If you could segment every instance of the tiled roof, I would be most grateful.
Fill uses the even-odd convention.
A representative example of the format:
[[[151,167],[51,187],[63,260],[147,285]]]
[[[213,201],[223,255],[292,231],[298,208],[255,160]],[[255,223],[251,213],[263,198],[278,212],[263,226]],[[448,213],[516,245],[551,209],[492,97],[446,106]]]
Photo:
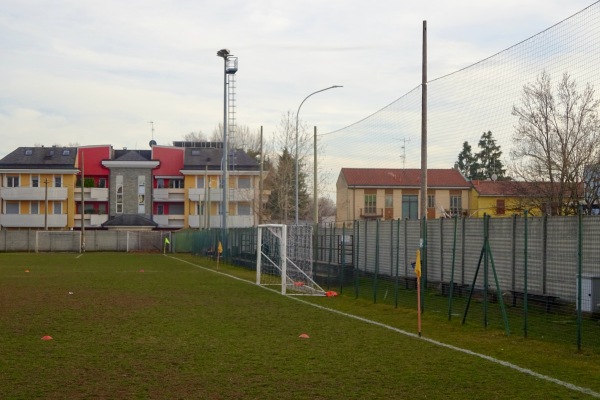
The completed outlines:
[[[156,227],[159,225],[157,223],[141,215],[133,214],[121,214],[103,223],[101,227],[117,227],[121,226],[134,227]]]
[[[421,184],[421,169],[384,169],[362,168],[342,168],[341,173],[349,186],[396,187],[410,187],[419,188]],[[470,184],[457,169],[428,169],[427,174],[428,187],[463,188],[471,188]]]
[[[115,150],[113,161],[151,161],[151,150]]]
[[[76,169],[75,162],[77,154],[77,147],[20,147],[15,150],[4,157],[0,162],[0,168],[21,168],[25,167],[33,169]]]
[[[551,192],[551,184],[548,182],[534,182],[512,181],[489,181],[473,180],[472,182],[473,186],[480,196],[502,196],[523,197],[544,196]],[[577,193],[583,193],[583,184],[581,183],[577,185]],[[564,193],[570,195],[571,191],[568,187]],[[557,191],[560,191],[558,182],[554,186]]]

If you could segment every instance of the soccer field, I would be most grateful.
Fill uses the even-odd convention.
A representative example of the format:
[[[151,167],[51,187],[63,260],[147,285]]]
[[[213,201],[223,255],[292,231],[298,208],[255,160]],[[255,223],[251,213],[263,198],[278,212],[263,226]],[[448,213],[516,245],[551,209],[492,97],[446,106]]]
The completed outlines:
[[[591,398],[600,396],[600,360],[596,354],[574,354],[571,348],[531,340],[525,347],[522,339],[481,333],[473,327],[443,328],[425,318],[422,339],[406,332],[415,321],[415,311],[389,308],[346,297],[286,297],[253,284],[253,272],[214,263],[199,257],[116,253],[36,254],[1,254],[0,260],[0,399],[403,399],[476,399]]]

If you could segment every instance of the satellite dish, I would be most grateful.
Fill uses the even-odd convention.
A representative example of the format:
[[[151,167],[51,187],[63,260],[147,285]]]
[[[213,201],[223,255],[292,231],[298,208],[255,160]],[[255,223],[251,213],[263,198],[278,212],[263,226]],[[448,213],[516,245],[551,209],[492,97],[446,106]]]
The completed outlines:
[[[153,139],[149,142],[149,146],[151,147],[157,145],[157,142]]]
[[[493,173],[491,177],[492,181],[496,181],[498,177],[497,174]]]

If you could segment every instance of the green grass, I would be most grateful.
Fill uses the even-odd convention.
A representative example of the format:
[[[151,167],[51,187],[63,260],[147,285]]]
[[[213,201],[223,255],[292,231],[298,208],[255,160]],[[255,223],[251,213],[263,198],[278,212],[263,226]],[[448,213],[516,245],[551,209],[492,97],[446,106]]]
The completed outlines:
[[[397,398],[458,399],[578,399],[586,395],[491,362],[316,307],[312,304],[367,318],[407,331],[416,332],[416,312],[351,297],[303,297],[298,301],[216,272],[216,263],[187,255],[175,256],[191,263],[160,255],[109,253],[88,253],[80,256],[73,254],[1,254],[0,259],[0,398],[5,399],[332,399],[393,399]],[[500,330],[483,329],[476,324],[448,324],[441,313],[425,313],[423,323],[423,336],[505,360],[546,375],[600,392],[600,357],[592,353],[576,354],[571,346],[507,336]],[[220,264],[219,271],[252,281],[254,272]],[[43,335],[53,336],[53,341],[40,340]],[[308,333],[310,339],[299,339],[300,333]],[[211,271],[190,264],[207,266]]]

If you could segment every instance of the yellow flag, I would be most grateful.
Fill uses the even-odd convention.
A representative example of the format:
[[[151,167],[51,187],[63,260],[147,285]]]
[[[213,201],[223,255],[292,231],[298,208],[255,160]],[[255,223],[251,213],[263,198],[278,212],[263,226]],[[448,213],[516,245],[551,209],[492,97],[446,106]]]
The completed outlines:
[[[165,244],[170,244],[170,242],[168,238],[166,236],[165,238]]]
[[[420,252],[420,248],[416,253],[416,259],[414,271],[417,277],[417,278],[421,278],[421,265]]]
[[[220,241],[219,240],[218,248],[218,252],[220,255],[223,251],[222,245]]]

